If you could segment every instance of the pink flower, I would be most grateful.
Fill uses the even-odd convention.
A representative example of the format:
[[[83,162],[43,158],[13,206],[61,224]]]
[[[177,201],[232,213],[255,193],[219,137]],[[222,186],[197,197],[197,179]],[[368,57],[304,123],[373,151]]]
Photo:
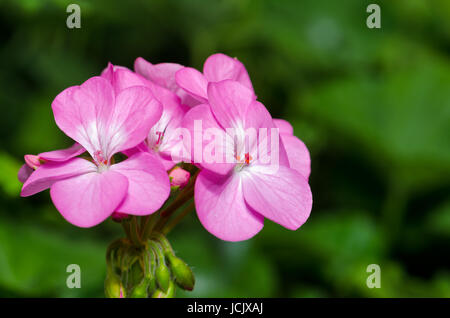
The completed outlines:
[[[249,89],[253,91],[253,87],[248,74],[243,64],[235,58],[233,58],[221,53],[217,53],[208,57],[203,66],[203,74],[195,69],[190,67],[185,67],[177,71],[175,75],[176,84],[190,94],[200,102],[205,103],[208,99],[207,88],[209,82],[218,82],[229,79],[237,81]]]
[[[102,72],[102,76],[110,81],[116,92],[132,86],[144,86],[150,89],[153,94],[163,107],[162,115],[158,121],[152,127],[147,137],[143,143],[138,145],[136,148],[125,151],[125,154],[130,155],[137,152],[144,151],[148,151],[158,155],[167,171],[176,164],[186,158],[182,157],[183,145],[182,140],[178,129],[185,114],[189,108],[181,103],[180,98],[175,94],[169,90],[153,83],[141,76],[124,67],[120,67],[109,64],[107,68]]]
[[[290,167],[296,170],[302,174],[307,180],[309,179],[311,162],[309,152],[305,144],[297,137],[293,135],[293,129],[292,125],[288,122],[282,119],[272,119],[276,127],[279,128],[280,136],[288,157]]]
[[[221,239],[229,241],[237,241],[249,239],[262,229],[265,217],[291,230],[299,228],[308,218],[312,207],[312,194],[306,177],[296,170],[289,167],[289,159],[281,142],[278,154],[279,164],[276,170],[271,164],[266,163],[258,156],[252,155],[255,146],[244,147],[245,140],[244,133],[246,129],[275,128],[272,118],[263,105],[257,101],[252,90],[235,81],[227,80],[216,83],[208,83],[207,99],[210,103],[194,107],[186,114],[183,125],[193,133],[196,120],[202,120],[203,129],[213,128],[220,134],[219,139],[230,140],[232,144],[222,148],[214,148],[215,153],[228,157],[236,157],[236,163],[200,163],[203,168],[197,178],[195,186],[195,202],[197,213],[202,224],[209,232]],[[228,128],[234,128],[235,136],[227,139],[229,132]],[[267,140],[259,133],[258,140]]]
[[[134,67],[135,72],[139,74],[148,80],[155,84],[159,86],[167,89],[177,95],[181,100],[182,104],[190,106],[194,106],[200,103],[189,94],[180,87],[178,85],[175,80],[175,76],[176,72],[185,67],[181,65],[174,63],[168,63],[152,64],[141,57],[139,57],[135,60]]]
[[[52,103],[52,107],[56,123],[60,129],[77,142],[91,155],[92,161],[79,158],[74,158],[61,162],[48,162],[36,169],[23,185],[21,196],[28,196],[49,188],[53,203],[65,219],[76,226],[89,227],[97,225],[116,211],[136,215],[147,215],[159,209],[169,195],[170,190],[169,179],[160,161],[153,155],[149,153],[136,154],[117,164],[113,163],[112,158],[114,154],[136,146],[147,136],[150,129],[161,117],[162,107],[148,88],[137,86],[127,88],[115,93],[110,83],[102,77],[93,77],[81,85],[68,88],[59,94]]]
[[[219,53],[210,56],[204,63],[203,74],[192,68],[186,67],[180,70],[176,74],[177,84],[202,102],[207,102],[207,86],[209,82],[219,82],[223,80],[230,79],[237,81],[253,91],[253,87],[247,71],[242,63],[224,54]],[[293,128],[287,121],[280,119],[274,119],[274,123],[280,130],[280,135],[289,159],[290,167],[300,172],[308,179],[310,172],[310,158],[308,150],[304,144],[300,139],[293,135]]]
[[[26,181],[33,171],[40,167],[43,164],[47,162],[60,162],[65,161],[82,154],[86,151],[80,144],[76,143],[70,147],[66,149],[47,152],[41,153],[37,155],[24,155],[25,163],[20,169],[18,173],[18,177],[19,181],[23,183]]]

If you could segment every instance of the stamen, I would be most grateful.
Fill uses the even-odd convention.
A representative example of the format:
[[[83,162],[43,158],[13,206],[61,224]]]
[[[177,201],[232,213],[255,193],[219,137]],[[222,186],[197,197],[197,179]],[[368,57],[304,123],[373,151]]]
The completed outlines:
[[[246,165],[249,165],[250,161],[253,159],[249,153],[246,153],[245,156],[245,161]]]
[[[241,171],[244,167],[248,166],[253,159],[250,153],[245,153],[244,159],[242,162],[239,155],[235,155],[235,157],[237,161],[237,163],[235,167],[235,171]]]
[[[156,146],[159,146],[162,142],[162,140],[164,136],[164,132],[157,131],[156,134],[158,135],[158,139],[156,143]]]
[[[98,165],[107,165],[108,162],[105,158],[101,150],[98,150],[94,152],[94,159]]]

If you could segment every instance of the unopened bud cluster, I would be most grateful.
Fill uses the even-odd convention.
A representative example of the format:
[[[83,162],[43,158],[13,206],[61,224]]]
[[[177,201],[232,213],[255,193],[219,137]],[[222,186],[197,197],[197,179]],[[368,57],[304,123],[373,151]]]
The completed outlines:
[[[143,246],[137,247],[131,243],[128,239],[120,239],[114,242],[109,246],[107,254],[107,276],[105,282],[105,293],[107,297],[114,298],[170,298],[175,296],[176,285],[185,290],[192,290],[194,287],[195,279],[192,271],[186,263],[175,255],[172,248],[167,240],[164,236],[159,234],[152,237]]]

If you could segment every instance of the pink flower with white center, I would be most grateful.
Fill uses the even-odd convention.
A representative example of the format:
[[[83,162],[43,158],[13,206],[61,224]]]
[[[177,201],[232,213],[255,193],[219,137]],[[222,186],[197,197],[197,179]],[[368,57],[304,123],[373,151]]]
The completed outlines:
[[[272,119],[275,125],[279,130],[280,136],[288,157],[290,167],[298,171],[308,180],[310,175],[311,167],[311,161],[309,152],[305,144],[297,137],[293,135],[293,128],[291,124],[285,120],[281,119]]]
[[[176,83],[175,76],[176,72],[185,67],[181,65],[174,63],[167,63],[153,64],[140,57],[135,60],[134,67],[135,72],[142,76],[153,83],[159,86],[167,89],[178,96],[181,100],[181,104],[187,105],[191,107],[199,104],[198,100],[194,98],[188,93],[184,90]]]
[[[179,86],[184,89],[201,102],[207,102],[208,98],[207,91],[208,82],[218,82],[229,79],[237,81],[248,88],[253,91],[253,87],[247,71],[242,63],[236,59],[220,53],[211,55],[204,63],[203,74],[192,68],[186,67],[176,72],[176,81]],[[308,150],[302,141],[293,135],[293,128],[287,121],[280,119],[274,119],[274,123],[280,130],[281,139],[288,155],[290,166],[300,172],[308,179],[310,172],[310,158]]]
[[[143,143],[138,145],[136,148],[125,151],[126,156],[137,152],[144,151],[148,151],[158,155],[167,171],[177,163],[188,158],[183,158],[183,144],[179,129],[182,120],[189,107],[182,105],[179,97],[171,91],[153,83],[141,76],[124,67],[120,67],[109,64],[107,68],[102,73],[102,77],[107,78],[113,86],[116,92],[118,92],[128,87],[135,86],[144,86],[150,89],[155,97],[161,104],[163,108],[162,114],[160,118],[152,127],[147,137]]]
[[[207,58],[204,64],[202,73],[195,69],[190,67],[185,67],[177,71],[175,75],[176,84],[187,92],[200,102],[203,103],[207,102],[208,98],[207,88],[209,82],[219,82],[225,80],[233,80],[240,83],[252,91],[253,91],[253,87],[247,71],[245,67],[237,58],[233,58],[221,53],[216,53]]]
[[[48,162],[36,169],[23,185],[21,196],[28,196],[49,188],[52,200],[55,206],[66,220],[75,225],[82,227],[90,227],[99,224],[114,212],[120,212],[135,215],[147,215],[159,209],[167,198],[170,192],[169,178],[159,159],[149,153],[136,154],[115,165],[112,159],[114,154],[133,147],[142,142],[151,128],[161,116],[162,107],[147,87],[129,87],[115,94],[114,89],[108,81],[101,77],[93,77],[79,86],[70,87],[59,94],[52,103],[52,107],[56,123],[60,129],[77,142],[91,155],[92,161],[79,158],[74,158],[61,162]]]
[[[312,205],[312,194],[306,177],[296,170],[289,167],[288,157],[281,142],[279,149],[279,165],[277,169],[261,160],[256,156],[251,155],[251,146],[248,152],[241,153],[240,135],[242,131],[251,128],[258,130],[262,128],[270,129],[275,128],[272,118],[263,105],[256,101],[253,91],[238,82],[230,80],[226,80],[221,82],[208,84],[207,93],[209,104],[204,104],[194,107],[186,115],[182,125],[194,133],[195,121],[201,120],[203,129],[213,128],[222,134],[221,138],[225,140],[230,128],[234,128],[237,138],[231,138],[233,144],[213,149],[227,156],[236,158],[238,162],[217,164],[211,163],[201,163],[203,169],[198,176],[195,185],[195,202],[197,213],[202,224],[209,232],[221,239],[229,241],[239,241],[248,239],[256,235],[262,228],[265,217],[291,230],[297,229],[308,219]],[[258,135],[259,141],[264,140],[264,136]]]

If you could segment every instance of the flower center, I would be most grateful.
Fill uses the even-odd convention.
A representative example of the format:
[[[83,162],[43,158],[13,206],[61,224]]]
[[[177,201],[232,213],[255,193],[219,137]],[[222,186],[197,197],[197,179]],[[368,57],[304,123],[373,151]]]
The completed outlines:
[[[235,157],[237,161],[237,163],[235,167],[235,171],[240,171],[245,167],[250,165],[250,163],[253,159],[251,155],[247,152],[247,154],[246,152],[242,161],[239,155],[235,155]]]
[[[99,168],[101,170],[105,170],[101,168],[107,167],[108,161],[105,157],[102,151],[100,150],[98,150],[94,152],[94,158],[95,162]]]
[[[156,142],[154,138],[153,145],[151,147],[153,150],[158,151],[159,148],[162,143],[164,136],[164,131],[156,131],[155,134],[157,135]]]

